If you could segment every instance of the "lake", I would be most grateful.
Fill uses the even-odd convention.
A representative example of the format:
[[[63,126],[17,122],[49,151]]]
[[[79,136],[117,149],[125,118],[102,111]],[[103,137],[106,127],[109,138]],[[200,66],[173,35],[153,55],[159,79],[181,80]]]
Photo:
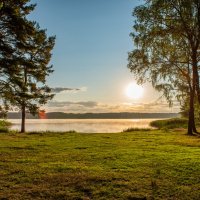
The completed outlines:
[[[74,130],[82,133],[102,133],[117,132],[121,132],[125,129],[130,128],[150,128],[150,127],[149,123],[156,119],[27,119],[26,122],[26,131],[56,131],[54,132],[63,131],[61,132]],[[10,119],[7,121],[9,121],[13,124],[11,128],[13,130],[20,130],[20,126],[21,120],[17,119]]]

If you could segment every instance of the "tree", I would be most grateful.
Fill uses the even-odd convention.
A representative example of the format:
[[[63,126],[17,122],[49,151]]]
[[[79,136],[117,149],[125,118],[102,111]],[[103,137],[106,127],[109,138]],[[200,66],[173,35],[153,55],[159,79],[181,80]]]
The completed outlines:
[[[26,16],[29,12],[33,10],[34,5],[26,6],[26,4],[30,1],[24,0],[17,1],[18,8],[16,8],[12,1],[4,2],[2,9],[5,10],[9,10],[5,16],[5,19],[9,19],[4,25],[7,29],[8,35],[5,35],[5,40],[9,40],[8,45],[12,51],[6,56],[2,54],[2,70],[3,80],[7,86],[2,91],[1,96],[4,100],[13,106],[17,106],[21,110],[22,114],[21,132],[25,132],[25,118],[26,110],[33,114],[36,114],[39,108],[39,106],[44,104],[54,96],[51,94],[51,90],[46,84],[46,79],[53,71],[52,66],[48,66],[49,62],[51,58],[51,51],[54,45],[55,41],[55,37],[47,37],[45,30],[41,30],[38,24],[34,22],[27,20]],[[21,30],[17,28],[19,22],[23,25]],[[16,23],[12,23],[14,19]]]
[[[49,37],[48,39],[44,30],[39,30],[38,27],[33,36],[28,38],[26,42],[17,46],[17,49],[20,60],[19,64],[17,67],[20,71],[14,75],[10,76],[9,80],[10,84],[10,89],[9,94],[6,94],[6,98],[11,104],[11,105],[19,107],[22,112],[22,121],[21,132],[25,132],[25,116],[27,110],[33,115],[37,113],[40,105],[46,104],[47,101],[53,98],[54,94],[51,94],[51,90],[46,84],[46,78],[49,74],[53,72],[52,66],[48,66],[51,56],[51,51],[54,45],[55,37]]]
[[[128,67],[134,74],[139,83],[142,83],[149,80],[157,90],[162,91],[164,95],[171,105],[174,98],[180,99],[186,95],[190,97],[190,110],[188,126],[188,134],[192,135],[196,130],[194,118],[194,100],[196,95],[199,100],[199,73],[200,43],[200,4],[198,0],[186,1],[188,0],[147,0],[145,4],[134,9],[133,15],[136,19],[134,27],[135,33],[131,33],[136,47],[133,51],[129,53],[129,62]]]
[[[10,86],[10,84],[8,80],[8,77],[17,72],[17,71],[16,67],[12,67],[18,63],[15,54],[15,49],[17,44],[19,40],[24,40],[24,35],[27,35],[32,34],[33,30],[34,30],[32,24],[25,19],[26,14],[27,15],[34,9],[35,5],[31,4],[32,5],[25,5],[31,0],[15,0],[17,1],[9,0],[0,0],[0,90],[1,102],[5,105],[4,107],[6,111],[9,107],[7,103],[6,104],[5,92],[7,92]],[[3,109],[2,106],[1,109]]]
[[[184,100],[181,102],[180,113],[182,117],[187,118],[189,117],[189,97],[185,96]],[[195,98],[194,109],[195,107],[194,111],[195,109],[194,115],[195,113],[195,118],[197,123],[200,122],[200,106],[198,102],[197,98]]]

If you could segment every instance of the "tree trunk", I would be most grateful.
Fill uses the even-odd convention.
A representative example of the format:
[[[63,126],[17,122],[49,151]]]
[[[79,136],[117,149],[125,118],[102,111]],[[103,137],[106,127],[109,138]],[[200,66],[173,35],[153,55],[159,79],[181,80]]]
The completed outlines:
[[[200,104],[200,95],[199,80],[198,67],[197,62],[198,64],[197,59],[197,55],[195,50],[193,50],[192,61],[192,67],[193,75],[192,88],[190,88],[191,98],[190,96],[191,103],[190,101],[190,106],[191,114],[189,114],[189,122],[191,117],[192,128],[194,133],[198,133],[198,132],[195,125],[195,114],[194,116],[195,110],[194,106],[195,102],[194,103],[195,99],[195,95],[197,94],[198,103]]]
[[[190,99],[189,106],[189,115],[188,126],[188,130],[187,134],[189,135],[193,135],[193,131],[196,132],[195,122],[194,111],[194,103],[195,91],[195,87],[194,72],[193,75],[192,86],[190,83],[189,88]]]
[[[25,131],[25,123],[26,113],[25,108],[26,110],[25,105],[23,102],[22,109],[22,114],[21,127],[21,133],[24,133]]]
[[[21,118],[21,133],[24,133],[25,131],[25,126],[26,112],[26,106],[25,101],[26,100],[22,99],[21,106],[22,117]],[[25,95],[26,92],[26,89],[25,89],[27,85],[27,68],[28,67],[24,66],[24,85],[25,87],[23,91]]]
[[[196,128],[195,122],[195,118],[194,111],[193,112],[193,118],[192,116],[193,120],[193,132],[195,133],[199,133]]]
[[[199,75],[197,70],[196,73],[196,88],[198,100],[199,106],[200,104],[200,90],[199,79]]]
[[[200,86],[199,79],[198,64],[197,57],[195,53],[194,54],[192,58],[193,70],[195,82],[195,88],[197,96],[198,102],[200,105]]]

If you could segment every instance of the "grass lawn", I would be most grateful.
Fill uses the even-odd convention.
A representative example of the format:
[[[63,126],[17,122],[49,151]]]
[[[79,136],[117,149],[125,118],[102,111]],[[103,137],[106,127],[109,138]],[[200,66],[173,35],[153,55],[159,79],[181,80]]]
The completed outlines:
[[[43,133],[39,134],[0,133],[0,199],[4,200],[8,199],[15,200],[43,199],[68,200],[85,200],[94,199],[98,200],[117,199],[137,200],[144,199],[151,200],[155,199],[168,200],[173,200],[177,199],[184,200],[200,200],[200,138],[196,137],[186,136],[184,130],[153,130],[151,131],[136,131],[124,133],[89,134],[67,133]]]

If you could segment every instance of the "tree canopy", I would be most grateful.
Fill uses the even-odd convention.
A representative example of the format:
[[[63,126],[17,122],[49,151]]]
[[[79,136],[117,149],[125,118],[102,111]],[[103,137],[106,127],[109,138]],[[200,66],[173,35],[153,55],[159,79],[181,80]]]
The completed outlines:
[[[146,81],[150,81],[152,83],[153,87],[162,92],[171,105],[175,97],[180,101],[185,99],[188,95],[190,98],[190,109],[188,134],[192,134],[192,131],[196,132],[194,120],[194,101],[196,96],[200,100],[199,80],[200,42],[200,2],[196,0],[189,1],[185,0],[147,0],[144,5],[139,6],[134,9],[133,15],[136,19],[133,27],[134,31],[131,35],[135,45],[135,49],[130,53],[128,58],[129,62],[128,67],[140,84]]]
[[[20,0],[14,1],[10,0],[0,2],[0,68],[0,92],[2,100],[7,105],[17,106],[22,111],[22,125],[21,132],[25,132],[25,115],[26,111],[30,112],[34,115],[38,110],[40,105],[44,104],[53,97],[51,90],[46,84],[46,79],[53,71],[52,66],[48,66],[51,58],[51,50],[53,49],[55,41],[55,37],[48,37],[45,30],[42,30],[37,23],[27,19],[27,15],[35,9],[35,5],[29,4],[30,0]]]

